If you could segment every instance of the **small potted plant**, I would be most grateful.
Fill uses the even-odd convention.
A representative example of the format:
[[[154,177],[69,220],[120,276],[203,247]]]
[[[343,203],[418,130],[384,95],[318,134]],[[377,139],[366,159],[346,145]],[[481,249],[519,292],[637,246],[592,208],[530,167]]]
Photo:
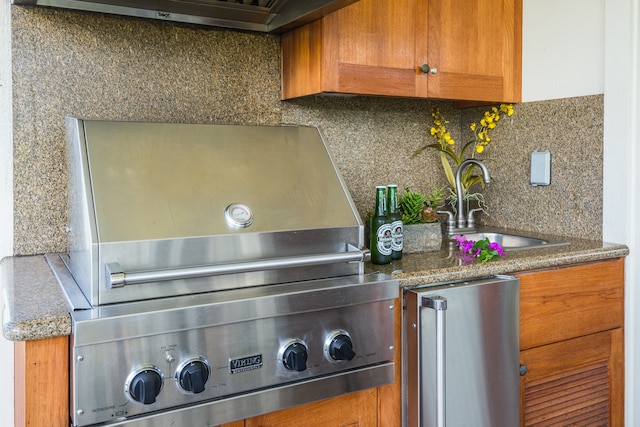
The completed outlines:
[[[440,221],[436,210],[442,206],[444,199],[444,188],[434,189],[428,194],[424,194],[412,191],[407,187],[399,200],[399,205],[404,226],[403,231],[403,252],[408,253],[414,253],[440,250],[442,239],[442,235]]]

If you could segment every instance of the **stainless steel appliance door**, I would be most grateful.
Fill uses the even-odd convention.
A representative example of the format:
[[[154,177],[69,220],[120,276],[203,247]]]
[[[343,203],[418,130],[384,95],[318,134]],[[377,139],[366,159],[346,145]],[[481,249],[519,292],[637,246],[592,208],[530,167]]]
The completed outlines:
[[[519,280],[509,275],[422,288],[406,292],[404,377],[408,386],[404,389],[406,406],[405,411],[406,425],[426,427],[511,427],[519,425]]]

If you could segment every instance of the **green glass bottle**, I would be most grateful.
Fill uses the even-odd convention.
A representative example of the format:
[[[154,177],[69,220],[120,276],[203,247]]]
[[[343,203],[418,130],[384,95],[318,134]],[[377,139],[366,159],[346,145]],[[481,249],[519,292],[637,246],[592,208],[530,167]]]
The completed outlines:
[[[387,186],[387,198],[388,216],[391,227],[391,244],[392,252],[391,256],[394,261],[402,258],[403,242],[403,228],[402,217],[398,207],[397,190],[397,185],[391,185]]]
[[[391,256],[392,252],[391,245],[391,226],[387,215],[386,202],[386,186],[376,186],[376,197],[375,210],[370,223],[370,242],[371,262],[374,264],[387,264],[391,262]]]

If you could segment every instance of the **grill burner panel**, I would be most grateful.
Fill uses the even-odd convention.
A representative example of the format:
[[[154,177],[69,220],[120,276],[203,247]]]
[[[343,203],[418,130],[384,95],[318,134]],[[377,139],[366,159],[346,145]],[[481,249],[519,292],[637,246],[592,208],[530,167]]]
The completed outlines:
[[[72,360],[72,412],[75,426],[93,425],[121,418],[131,423],[148,412],[190,407],[198,403],[219,401],[246,393],[256,396],[272,387],[305,389],[305,381],[313,381],[313,394],[299,396],[292,404],[303,403],[311,396],[316,400],[359,389],[363,383],[370,387],[387,383],[393,380],[393,334],[394,300],[398,295],[397,284],[383,275],[372,274],[297,283],[295,293],[286,284],[116,305],[92,310],[80,310],[73,313],[74,337]],[[302,345],[307,356],[305,366],[299,370],[287,365],[283,355],[294,344]],[[46,257],[60,281],[68,287],[73,281],[61,258],[55,255]],[[200,387],[197,393],[185,388],[180,380],[187,366],[197,361],[192,374]],[[209,421],[213,426],[236,419],[222,412]],[[330,383],[341,377],[341,387],[334,389],[321,382],[322,377]],[[346,340],[351,344],[344,357],[338,350]],[[262,405],[260,411],[283,409],[281,405],[269,408]]]

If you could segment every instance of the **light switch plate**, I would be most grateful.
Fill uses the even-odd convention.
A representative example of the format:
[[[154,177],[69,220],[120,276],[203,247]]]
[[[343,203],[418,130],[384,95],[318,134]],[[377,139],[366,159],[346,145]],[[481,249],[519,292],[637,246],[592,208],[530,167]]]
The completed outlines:
[[[551,177],[551,154],[548,150],[542,151],[536,151],[531,152],[531,166],[530,183],[534,186],[545,186],[550,185]]]

